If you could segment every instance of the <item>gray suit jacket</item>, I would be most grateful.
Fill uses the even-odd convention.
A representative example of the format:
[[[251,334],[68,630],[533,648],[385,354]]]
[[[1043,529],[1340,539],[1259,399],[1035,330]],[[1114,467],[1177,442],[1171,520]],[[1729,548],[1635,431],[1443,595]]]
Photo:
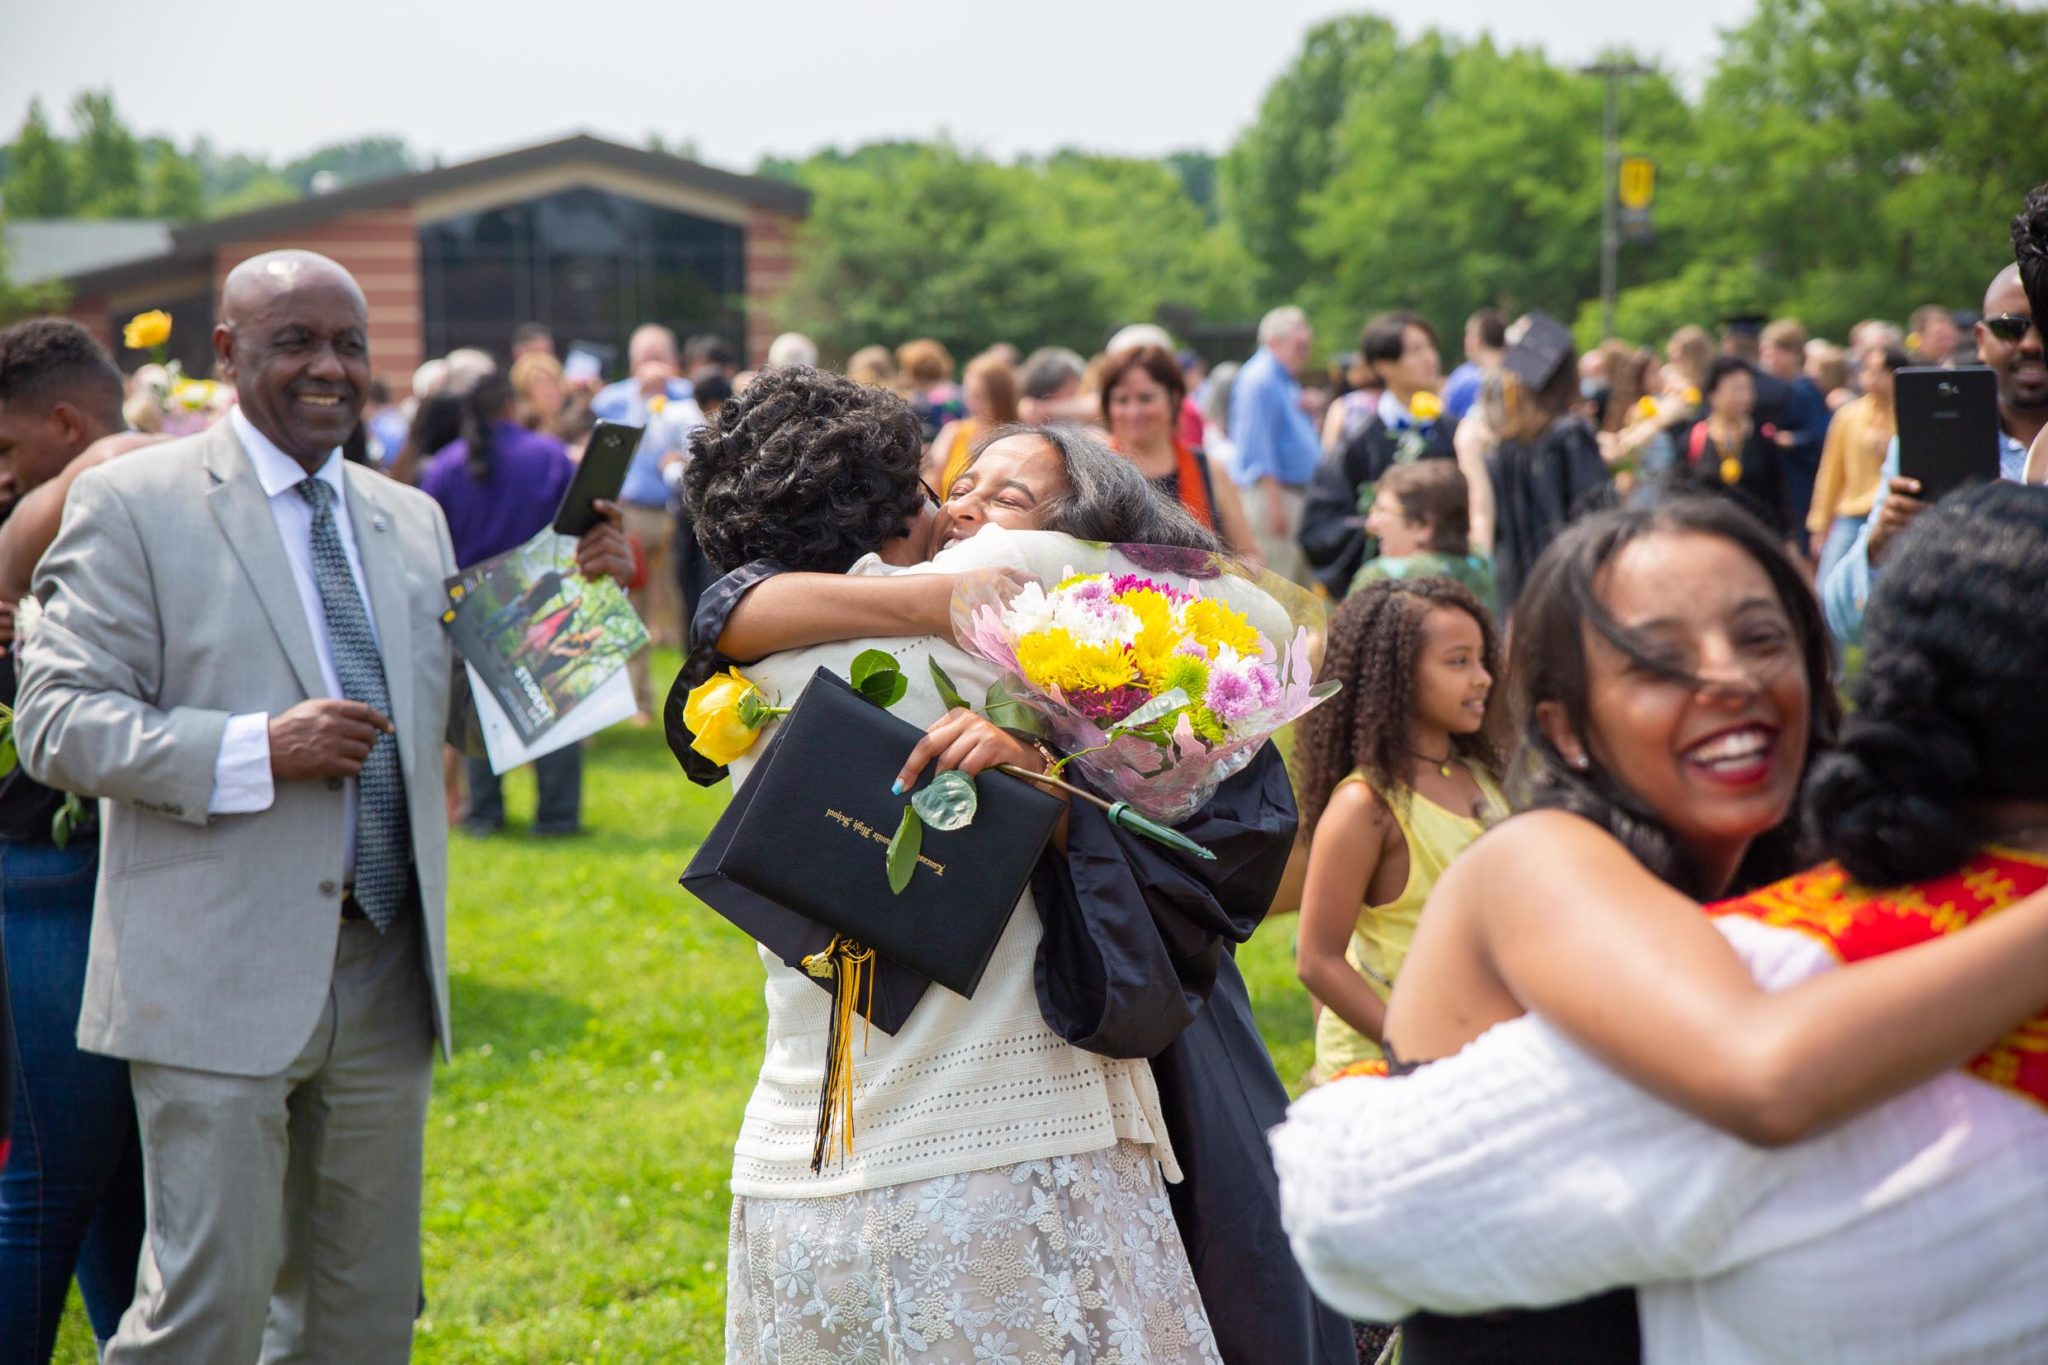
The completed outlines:
[[[341,780],[277,782],[274,803],[262,813],[208,816],[216,762],[226,722],[233,713],[278,712],[326,692],[312,635],[268,500],[230,422],[123,458],[81,475],[69,494],[62,529],[35,574],[44,617],[23,642],[16,729],[23,766],[41,782],[102,799],[102,854],[78,1042],[86,1051],[226,1074],[265,1075],[281,1071],[298,1054],[319,1019],[332,975],[344,875],[344,795]],[[358,466],[344,466],[348,505],[383,656],[406,785],[438,1039],[448,1049],[445,924],[447,830],[440,761],[453,657],[439,619],[454,558],[444,518],[431,498]]]

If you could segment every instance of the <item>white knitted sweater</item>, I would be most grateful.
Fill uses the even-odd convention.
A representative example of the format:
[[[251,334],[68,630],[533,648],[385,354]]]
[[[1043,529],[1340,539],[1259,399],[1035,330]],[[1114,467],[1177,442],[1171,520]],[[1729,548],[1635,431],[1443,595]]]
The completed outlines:
[[[1033,974],[1041,924],[1028,890],[996,948],[973,1000],[933,984],[899,1032],[855,1031],[854,1151],[813,1176],[810,1166],[831,1001],[829,993],[764,949],[768,1022],[764,1062],[735,1146],[732,1188],[737,1196],[811,1199],[1101,1149],[1126,1141],[1152,1147],[1169,1181],[1181,1178],[1167,1138],[1149,1062],[1107,1058],[1075,1048],[1048,1029],[1039,1012]],[[980,697],[996,675],[990,666],[933,637],[917,639],[859,640],[785,652],[740,670],[770,697],[792,702],[818,666],[844,675],[863,648],[883,648],[900,660],[910,690],[891,713],[921,728],[945,714],[925,660],[934,655],[967,697]],[[869,556],[850,573],[945,572],[1014,562],[1012,541],[985,535],[955,547],[930,565],[895,571]],[[736,786],[752,768],[750,756],[731,765]]]

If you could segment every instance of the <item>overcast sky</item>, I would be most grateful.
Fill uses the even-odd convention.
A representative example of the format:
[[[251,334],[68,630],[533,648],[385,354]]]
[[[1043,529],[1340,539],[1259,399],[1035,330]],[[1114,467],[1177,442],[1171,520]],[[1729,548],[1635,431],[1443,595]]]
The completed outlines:
[[[8,0],[0,78],[0,138],[9,137],[34,96],[54,118],[80,89],[109,87],[130,126],[184,143],[203,132],[219,147],[288,159],[323,144],[376,133],[398,133],[423,153],[455,160],[582,130],[639,144],[654,131],[673,142],[692,138],[707,162],[748,170],[762,153],[800,155],[824,146],[947,134],[964,146],[1004,158],[1066,146],[1146,156],[1189,147],[1221,152],[1253,117],[1265,87],[1291,60],[1311,24],[1354,8],[1321,0],[1034,0],[997,6],[867,0],[494,0],[360,0],[325,6],[294,0],[213,0],[187,8],[133,0],[74,4]],[[1695,85],[1711,65],[1721,30],[1741,23],[1752,0],[1692,0],[1680,5],[1616,5],[1607,0],[1382,0],[1374,6],[1411,35],[1428,25],[1546,49],[1556,61],[1583,62],[1608,45],[1630,43]]]

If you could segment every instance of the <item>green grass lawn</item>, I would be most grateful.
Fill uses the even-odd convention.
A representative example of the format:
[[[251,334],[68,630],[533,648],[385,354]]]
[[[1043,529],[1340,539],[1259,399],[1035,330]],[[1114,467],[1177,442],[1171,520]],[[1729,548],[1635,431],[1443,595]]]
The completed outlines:
[[[424,1362],[705,1362],[721,1360],[728,1155],[761,1054],[761,971],[750,941],[677,887],[676,878],[725,802],[727,789],[699,790],[683,779],[657,731],[619,727],[593,740],[585,756],[585,836],[548,842],[523,833],[533,803],[530,773],[507,782],[513,832],[490,840],[456,836],[451,851],[451,986],[457,1058],[438,1072],[428,1130],[423,1233],[429,1310],[419,1326],[415,1358]],[[1313,1058],[1308,1006],[1291,970],[1292,917],[1265,927],[1240,954],[1260,1021],[1290,1089]],[[56,1359],[85,1365],[94,1357],[76,1292]],[[654,670],[663,685],[677,664],[670,654]]]

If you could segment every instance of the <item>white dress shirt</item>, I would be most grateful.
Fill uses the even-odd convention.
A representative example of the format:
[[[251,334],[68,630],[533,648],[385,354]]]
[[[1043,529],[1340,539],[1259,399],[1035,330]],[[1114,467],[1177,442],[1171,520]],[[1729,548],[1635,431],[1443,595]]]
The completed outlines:
[[[343,697],[314,567],[311,542],[313,508],[295,487],[308,476],[302,465],[271,442],[237,407],[228,416],[265,492],[287,556],[317,654],[327,696]],[[274,801],[274,781],[270,762],[267,712],[233,715],[224,731],[209,808],[211,814],[238,814],[265,811]],[[331,506],[349,568],[374,636],[381,643],[365,586],[363,570],[346,498],[341,449],[336,447],[314,475],[331,487]],[[349,779],[345,796],[345,866],[353,869],[356,843],[356,783]]]

